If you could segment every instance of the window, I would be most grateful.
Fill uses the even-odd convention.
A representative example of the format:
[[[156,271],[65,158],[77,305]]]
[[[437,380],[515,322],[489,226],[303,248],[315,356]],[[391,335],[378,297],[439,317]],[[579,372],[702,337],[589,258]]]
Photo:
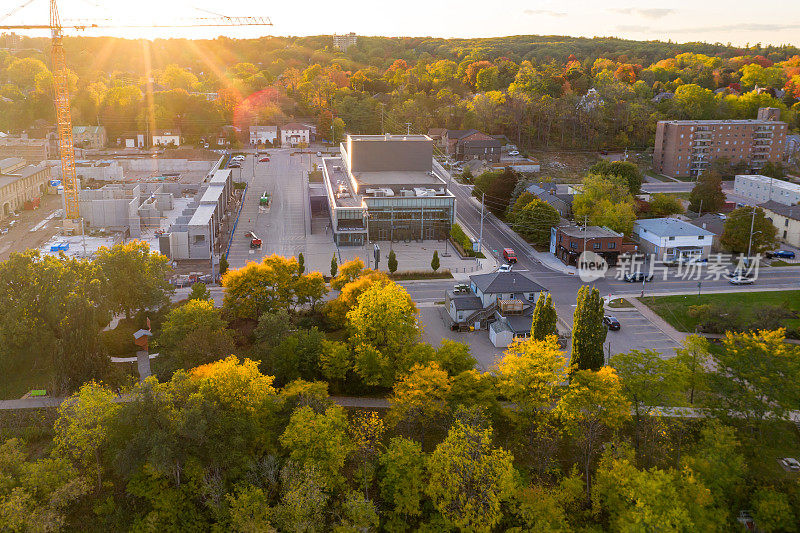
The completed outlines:
[[[575,241],[571,241],[570,244],[570,248],[576,249],[577,247],[577,243]]]
[[[614,242],[609,242],[608,245],[608,249],[615,249],[616,247],[616,243]]]
[[[702,236],[698,236],[698,240],[704,240],[704,237],[706,236],[700,235]]]
[[[601,249],[601,243],[593,243],[593,249]]]
[[[670,236],[668,239],[668,240],[673,241],[675,240],[675,237],[674,236]]]

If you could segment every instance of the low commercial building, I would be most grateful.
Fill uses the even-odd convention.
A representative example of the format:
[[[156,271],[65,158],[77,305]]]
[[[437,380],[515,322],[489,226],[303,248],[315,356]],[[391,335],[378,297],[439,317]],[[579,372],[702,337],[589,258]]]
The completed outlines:
[[[633,232],[639,243],[641,252],[647,255],[653,254],[657,260],[668,262],[680,261],[692,258],[708,258],[713,243],[714,233],[706,229],[691,224],[676,218],[658,218],[652,219],[639,220],[635,222]]]
[[[448,191],[445,181],[433,172],[432,161],[433,141],[426,135],[386,135],[348,135],[346,142],[340,145],[340,157],[323,158],[323,180],[334,237],[337,244],[361,246],[368,241],[387,240],[445,240],[455,219],[455,197]]]
[[[301,144],[308,145],[311,141],[312,129],[309,125],[297,123],[288,123],[280,128],[280,132],[281,144],[285,147],[296,147]]]
[[[229,217],[229,203],[233,196],[233,185],[231,169],[217,170],[198,193],[192,202],[160,238],[159,245],[161,253],[174,260],[211,259],[213,255],[219,255],[222,251],[222,237],[225,224]]]
[[[259,145],[270,144],[270,145],[274,144],[278,137],[278,127],[273,125],[273,126],[266,125],[268,126],[250,126],[250,144],[255,146]]]
[[[0,212],[0,219],[4,219],[25,208],[27,202],[36,203],[42,195],[46,194],[50,176],[50,169],[46,165],[36,166],[27,165],[24,159],[19,157],[0,159],[0,204],[3,208]]]
[[[780,121],[780,111],[774,108],[760,108],[756,120],[680,120],[658,121],[656,130],[653,167],[656,172],[673,177],[694,177],[708,167],[714,159],[725,157],[733,163],[745,163],[752,171],[761,168],[768,162],[776,163],[783,158],[788,130],[787,123]]]
[[[48,159],[49,152],[49,142],[45,139],[35,139],[24,136],[10,136],[0,137],[0,159],[15,157],[23,158],[29,164],[37,164],[42,161]]]
[[[522,273],[510,271],[474,275],[470,276],[469,290],[455,289],[446,291],[445,303],[452,329],[464,330],[473,329],[488,329],[490,341],[497,347],[506,347],[517,338],[524,338],[530,335],[533,311],[537,299],[546,289]]]
[[[771,219],[778,231],[777,236],[780,241],[789,245],[800,248],[800,205],[796,205],[788,206],[782,203],[770,201],[760,205],[764,210],[767,217]]]
[[[792,205],[800,203],[800,185],[786,181],[768,177],[761,175],[736,175],[734,183],[734,193],[741,196],[751,199],[756,204],[772,201],[786,205]]]
[[[73,126],[73,141],[74,145],[83,148],[99,149],[105,147],[107,142],[106,131],[105,126]]]
[[[152,136],[152,146],[180,146],[181,142],[181,133],[176,130],[157,130]]]
[[[617,263],[620,254],[626,254],[635,252],[639,249],[636,244],[625,239],[623,234],[615,232],[609,228],[597,226],[564,225],[551,228],[550,252],[567,265],[577,265],[580,255],[585,251],[591,251],[603,257],[610,267]]]

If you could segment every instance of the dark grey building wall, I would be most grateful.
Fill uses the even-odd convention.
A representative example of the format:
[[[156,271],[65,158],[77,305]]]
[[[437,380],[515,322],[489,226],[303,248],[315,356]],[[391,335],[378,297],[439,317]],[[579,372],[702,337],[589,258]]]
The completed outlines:
[[[349,137],[347,149],[349,155],[351,172],[410,171],[418,171],[427,172],[432,170],[433,140],[402,140],[393,138],[389,140],[355,140]]]

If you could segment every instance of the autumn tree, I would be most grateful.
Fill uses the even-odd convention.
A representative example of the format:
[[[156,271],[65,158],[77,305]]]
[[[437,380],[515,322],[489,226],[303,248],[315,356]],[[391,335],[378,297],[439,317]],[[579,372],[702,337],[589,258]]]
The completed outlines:
[[[358,297],[358,305],[347,313],[348,328],[350,333],[350,342],[355,351],[355,371],[366,384],[387,386],[393,383],[398,361],[407,346],[414,342],[419,334],[416,306],[404,288],[391,282],[386,284],[373,284]]]
[[[670,215],[681,214],[684,212],[683,203],[676,197],[668,194],[660,193],[652,194],[649,204],[650,214],[655,217],[666,217]]]
[[[726,196],[722,189],[722,179],[719,173],[713,170],[709,170],[699,175],[695,184],[689,196],[689,210],[698,213],[711,213],[720,211],[726,202]]]
[[[428,476],[426,491],[434,506],[442,515],[450,527],[473,531],[491,531],[501,520],[501,502],[514,490],[514,477],[513,458],[510,453],[500,448],[494,448],[492,444],[492,429],[487,423],[471,415],[457,417],[447,436],[436,448],[427,462]]]
[[[636,218],[636,210],[634,201],[627,184],[615,176],[602,176],[589,174],[584,180],[579,193],[575,195],[573,202],[573,213],[576,220],[582,221],[587,220],[590,225],[605,226],[615,231],[626,234],[631,232]]]
[[[556,209],[548,203],[536,198],[527,203],[526,205],[519,209],[514,209],[514,217],[512,226],[514,230],[530,242],[541,245],[546,244],[550,239],[551,228],[558,225],[561,219],[560,215]]]
[[[731,212],[725,220],[723,232],[720,242],[725,248],[734,252],[757,254],[762,253],[772,248],[777,240],[777,229],[773,224],[771,219],[767,217],[765,211],[759,207],[742,207]]]
[[[350,435],[353,445],[355,458],[360,463],[358,467],[361,471],[362,488],[365,499],[369,497],[369,488],[376,469],[376,462],[381,450],[381,441],[385,431],[385,427],[382,417],[375,411],[364,411],[354,415],[350,424]]]
[[[411,427],[413,432],[419,434],[424,447],[428,428],[443,419],[448,412],[448,401],[451,385],[451,380],[447,373],[434,362],[424,366],[416,364],[411,368],[408,374],[403,376],[395,383],[390,401],[391,407],[388,418],[392,424],[396,425],[402,423]]]
[[[607,333],[603,320],[604,312],[604,305],[597,289],[584,284],[578,291],[577,302],[573,320],[572,347],[570,366],[572,371],[579,370],[598,370],[604,364],[604,344]]]
[[[574,438],[582,453],[587,494],[591,494],[590,475],[590,465],[599,445],[608,432],[619,429],[624,422],[630,418],[630,403],[625,399],[620,381],[614,370],[609,367],[602,367],[598,371],[586,370],[579,370],[573,373],[568,389],[558,402],[555,410],[564,425],[566,432]]]
[[[640,192],[643,179],[640,171],[636,164],[628,161],[613,161],[601,160],[590,167],[589,172],[601,176],[613,176],[622,180],[627,186],[630,193],[635,195]]]
[[[380,466],[380,480],[381,496],[390,508],[390,516],[392,520],[407,523],[422,514],[422,500],[425,481],[425,456],[419,443],[400,437],[393,437],[379,460]]]
[[[682,347],[676,350],[676,360],[679,366],[679,371],[682,372],[686,387],[686,391],[689,403],[693,405],[695,402],[695,394],[703,392],[707,390],[707,376],[706,367],[710,354],[710,343],[706,338],[698,335],[689,335],[684,341]]]
[[[334,290],[340,290],[347,284],[355,280],[363,275],[365,268],[363,261],[359,257],[338,266],[338,274],[331,281],[331,288]]]
[[[191,368],[230,355],[234,349],[233,335],[222,318],[219,310],[215,308],[210,300],[200,299],[193,299],[174,309],[167,314],[157,339],[157,346],[163,352],[163,356],[170,359],[173,367],[180,368]]]
[[[541,341],[551,335],[557,335],[557,315],[550,293],[544,294],[540,293],[535,306],[532,319],[531,333],[531,337],[536,340]]]
[[[497,367],[498,388],[505,397],[528,413],[547,407],[557,396],[560,388],[567,378],[567,361],[554,336],[550,336],[542,340],[530,338],[515,341],[506,350]]]

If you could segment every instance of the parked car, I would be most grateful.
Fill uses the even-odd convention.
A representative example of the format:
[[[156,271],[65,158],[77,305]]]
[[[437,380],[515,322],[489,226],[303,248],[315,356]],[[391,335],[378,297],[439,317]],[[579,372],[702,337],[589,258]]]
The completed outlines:
[[[520,152],[516,150],[511,150],[513,151],[509,151],[508,154],[509,156],[513,156],[515,157],[520,155]]]
[[[498,267],[497,272],[511,272],[512,270],[512,265],[508,264],[503,264]]]
[[[322,157],[322,153],[318,151],[316,154],[317,157]]]
[[[517,261],[517,257],[513,249],[509,248],[504,248],[502,254],[504,259],[510,264],[516,263]]]
[[[228,164],[228,168],[241,168],[241,164],[238,162],[235,161]]]
[[[777,251],[767,252],[766,255],[769,258],[794,259],[796,256],[795,252],[790,250],[775,250]]]
[[[259,162],[269,162],[270,160],[270,158],[268,157],[263,157],[259,159]]]
[[[787,470],[793,472],[800,472],[800,461],[794,458],[788,457],[780,459],[781,465]]]
[[[603,318],[603,323],[607,326],[609,330],[615,331],[621,329],[621,325],[617,318],[613,316],[605,315]]]
[[[641,272],[637,272],[633,273],[627,274],[624,277],[625,281],[630,282],[652,281],[654,275],[650,274],[646,274]]]
[[[251,239],[250,244],[250,248],[260,248],[262,244],[262,240],[253,232],[249,232],[245,234],[245,235]]]
[[[739,274],[740,275],[732,275],[729,279],[729,283],[736,285],[745,285],[754,283],[754,278],[750,277]]]

